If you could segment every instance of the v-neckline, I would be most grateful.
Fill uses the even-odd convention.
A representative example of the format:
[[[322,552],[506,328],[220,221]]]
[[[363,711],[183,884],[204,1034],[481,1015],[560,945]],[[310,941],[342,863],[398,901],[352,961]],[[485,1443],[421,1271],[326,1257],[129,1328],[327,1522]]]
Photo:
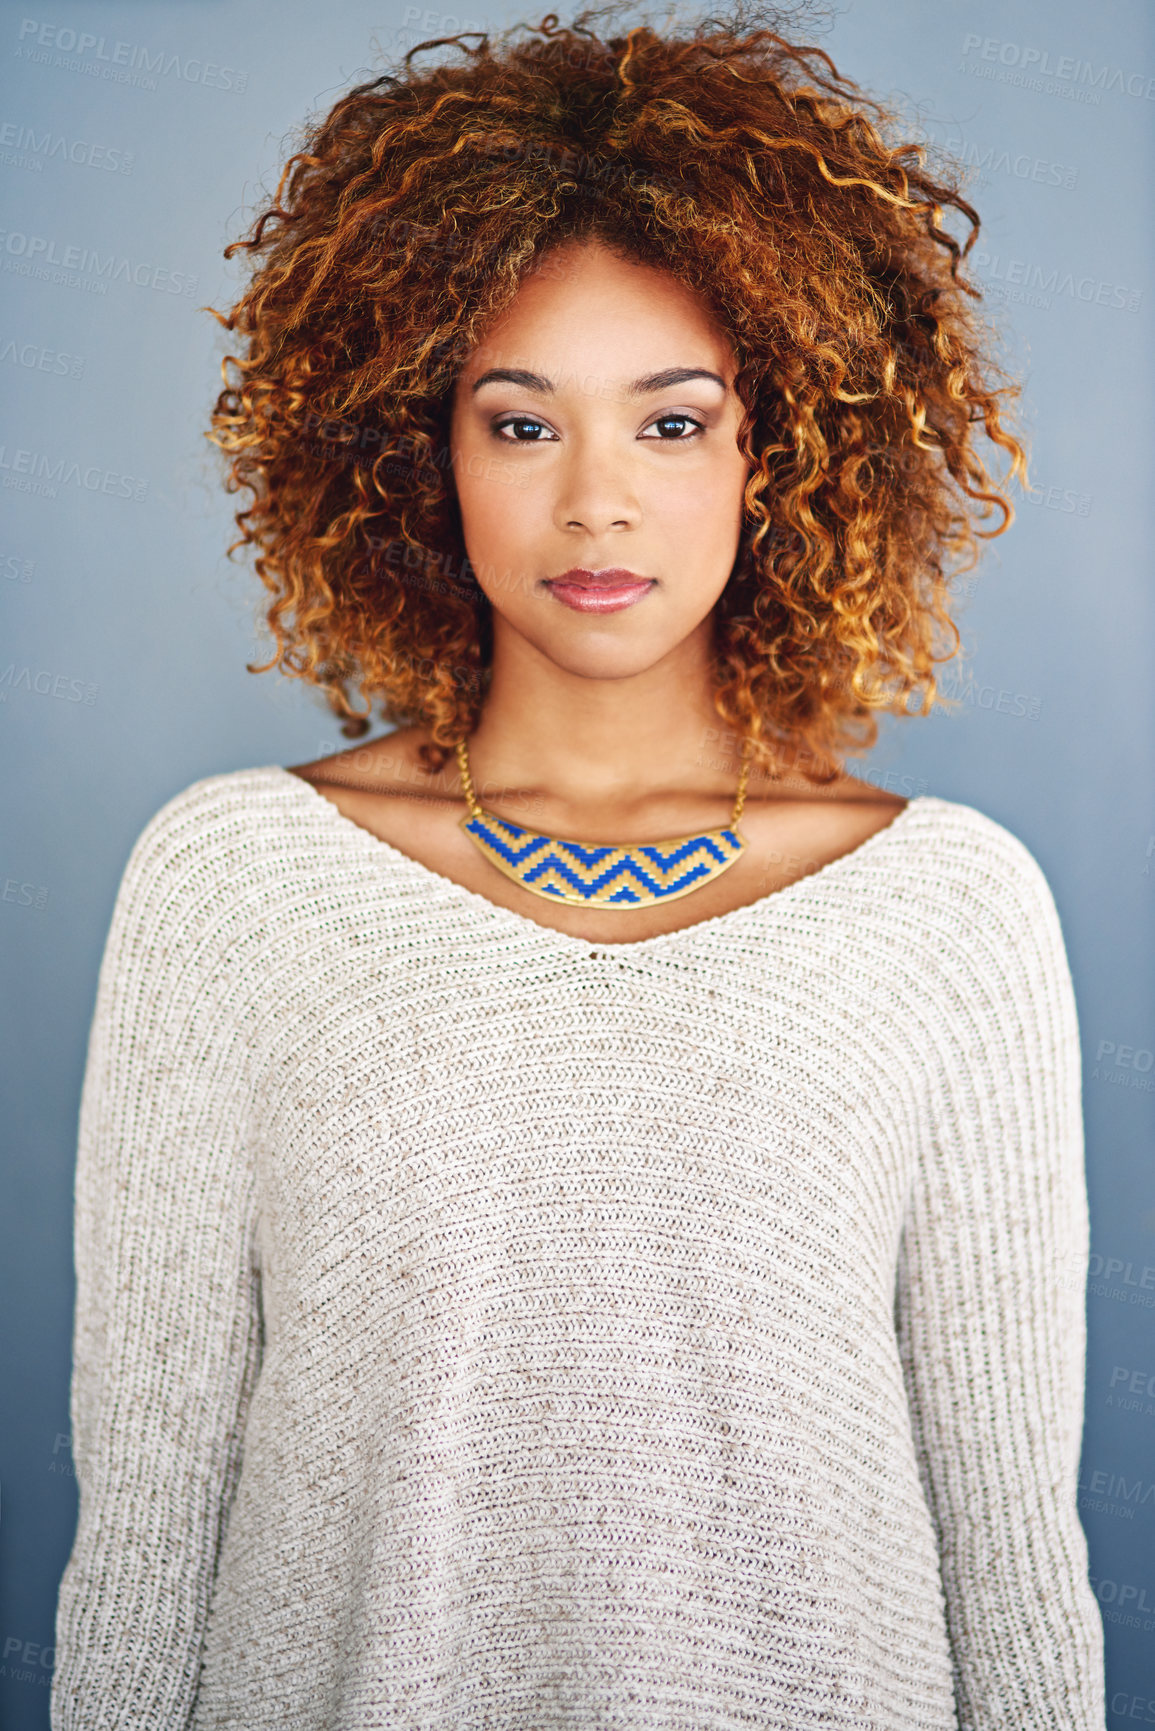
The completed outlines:
[[[925,807],[936,796],[916,795],[893,818],[852,848],[812,872],[758,898],[693,923],[642,939],[624,940],[584,938],[558,929],[489,899],[394,846],[346,814],[315,786],[283,765],[273,765],[268,768],[300,789],[306,802],[316,801],[328,811],[330,821],[360,841],[367,851],[408,870],[415,877],[435,883],[441,891],[488,918],[526,936],[537,934],[561,948],[590,954],[608,950],[618,954],[639,953],[704,934],[712,934],[763,916],[769,911],[790,906],[817,885],[825,884],[887,842],[900,838],[912,813]]]

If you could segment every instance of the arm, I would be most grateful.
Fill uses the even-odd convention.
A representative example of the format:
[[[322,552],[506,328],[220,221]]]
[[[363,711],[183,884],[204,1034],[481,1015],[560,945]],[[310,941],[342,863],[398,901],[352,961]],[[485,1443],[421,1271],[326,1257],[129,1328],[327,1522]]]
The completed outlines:
[[[960,1731],[1103,1731],[1105,1717],[1102,1620],[1088,1580],[1087,1548],[1076,1505],[1084,1401],[1085,1293],[1089,1232],[1083,1149],[1080,1054],[1075,999],[1057,912],[1043,872],[1017,838],[1002,830],[990,858],[969,862],[966,887],[952,885],[952,934],[941,947],[937,988],[928,999],[931,1075],[926,1142],[910,1196],[898,1261],[896,1323],[920,1472],[938,1537]]]
[[[110,1727],[176,1731],[189,1724],[218,1549],[239,1465],[243,1419],[260,1360],[259,1282],[255,1264],[253,1190],[247,1148],[247,1066],[229,1012],[221,915],[204,850],[195,844],[207,817],[187,792],[163,807],[138,838],[121,881],[102,961],[81,1098],[75,1197],[76,1298],[71,1399],[72,1444],[80,1491],[79,1524],[59,1593],[51,1713],[52,1731],[100,1731]]]

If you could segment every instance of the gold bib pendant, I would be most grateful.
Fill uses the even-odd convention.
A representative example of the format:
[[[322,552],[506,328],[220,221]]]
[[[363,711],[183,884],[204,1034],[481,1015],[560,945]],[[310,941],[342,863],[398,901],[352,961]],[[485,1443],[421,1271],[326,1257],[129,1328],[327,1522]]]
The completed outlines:
[[[651,906],[681,897],[723,873],[741,853],[746,840],[731,827],[654,843],[614,846],[583,843],[544,836],[480,810],[478,815],[467,814],[460,822],[485,857],[507,876],[532,892],[547,898],[586,906],[627,907]]]
[[[483,855],[506,876],[534,894],[573,905],[633,908],[656,905],[685,895],[722,874],[739,856],[747,843],[735,826],[743,804],[748,762],[744,762],[734,814],[730,826],[664,840],[620,846],[563,840],[538,833],[486,812],[474,799],[463,740],[457,744],[457,753],[470,810],[459,822]]]

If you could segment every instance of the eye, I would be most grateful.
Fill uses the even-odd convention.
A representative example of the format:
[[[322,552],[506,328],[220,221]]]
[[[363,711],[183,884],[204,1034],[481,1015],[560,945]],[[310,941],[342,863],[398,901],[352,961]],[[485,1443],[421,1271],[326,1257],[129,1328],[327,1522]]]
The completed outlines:
[[[544,423],[532,417],[517,415],[494,424],[493,433],[507,443],[538,443],[550,440],[556,442],[556,435],[549,432]],[[688,442],[704,433],[705,426],[687,414],[671,413],[658,418],[649,429],[690,429],[690,431],[659,432],[655,442]],[[507,436],[511,428],[513,436]]]
[[[503,437],[506,428],[525,429],[541,429],[545,424],[531,417],[519,416],[514,416],[502,422],[495,423],[494,432],[499,437]],[[505,438],[503,442],[531,443],[544,441],[535,437],[525,438],[516,436],[512,438]]]
[[[661,416],[651,424],[651,428],[678,425],[695,429],[684,436],[667,437],[660,433],[657,442],[688,442],[705,431],[703,424],[684,414],[672,413]]]

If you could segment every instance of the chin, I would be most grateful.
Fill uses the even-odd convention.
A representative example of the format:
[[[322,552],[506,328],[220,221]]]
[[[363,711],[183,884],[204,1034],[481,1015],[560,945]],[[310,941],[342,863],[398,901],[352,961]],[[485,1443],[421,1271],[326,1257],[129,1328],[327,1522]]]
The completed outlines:
[[[559,642],[552,638],[535,641],[535,646],[544,657],[565,673],[584,679],[627,679],[646,672],[659,663],[674,645],[647,638],[613,644],[588,642],[584,644]]]

